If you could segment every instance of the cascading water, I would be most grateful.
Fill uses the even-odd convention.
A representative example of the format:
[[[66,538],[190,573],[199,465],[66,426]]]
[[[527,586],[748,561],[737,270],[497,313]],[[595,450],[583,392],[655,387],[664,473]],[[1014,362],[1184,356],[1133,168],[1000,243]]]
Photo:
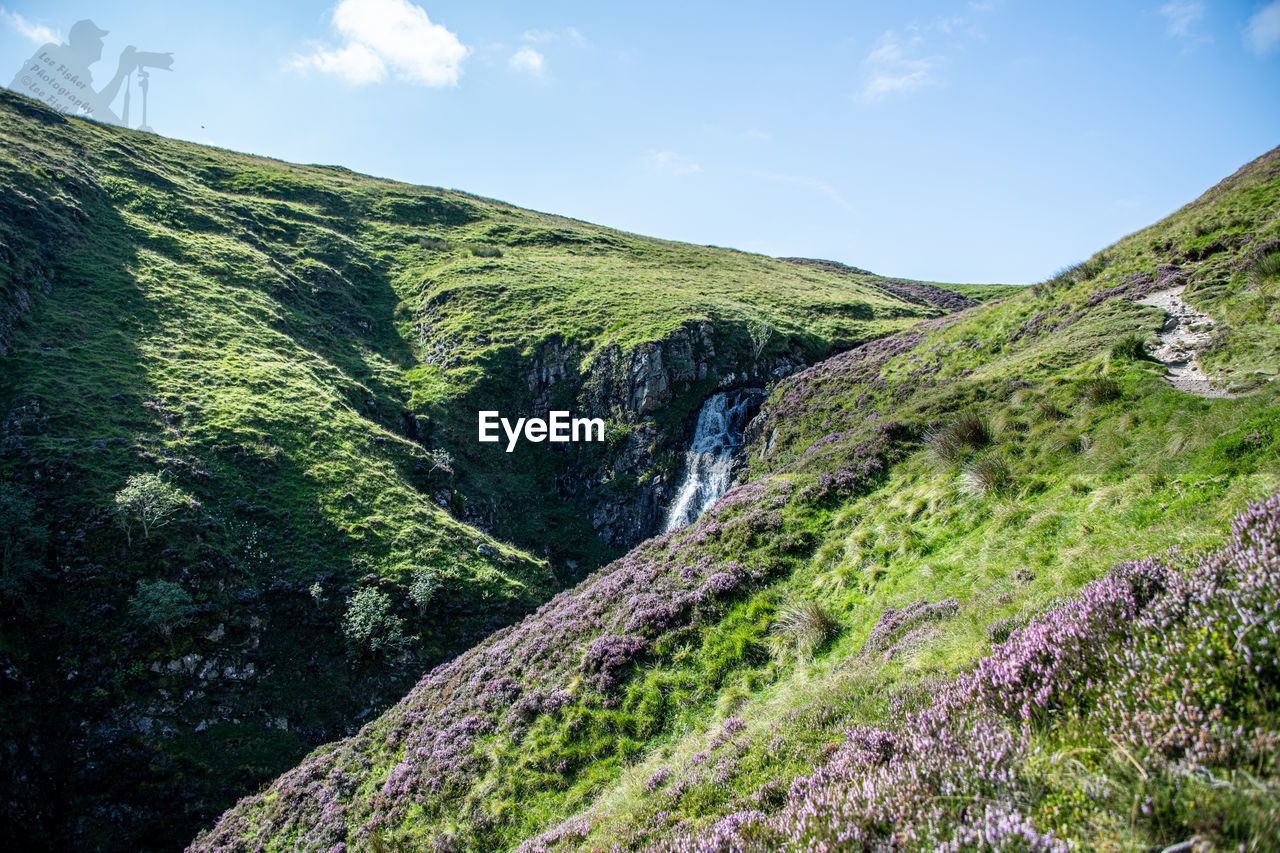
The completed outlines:
[[[669,532],[685,526],[695,520],[728,489],[732,474],[734,453],[742,443],[744,429],[760,400],[760,393],[752,391],[719,392],[706,400],[699,414],[694,437],[686,455],[686,477],[668,513],[664,532]]]

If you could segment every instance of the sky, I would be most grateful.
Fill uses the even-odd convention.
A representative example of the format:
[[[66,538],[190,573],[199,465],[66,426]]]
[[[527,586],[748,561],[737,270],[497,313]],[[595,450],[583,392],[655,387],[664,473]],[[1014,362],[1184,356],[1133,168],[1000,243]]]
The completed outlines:
[[[1280,0],[1249,2],[1174,0],[1050,3],[1037,0],[846,2],[488,2],[484,0],[291,0],[0,2],[0,85],[10,80],[42,43],[65,40],[73,23],[88,17],[106,31],[104,59],[91,68],[96,88],[111,78],[123,48],[174,52],[173,70],[151,72],[149,124],[162,135],[298,162],[332,164],[411,183],[452,188],[638,233],[775,255],[829,258],[885,274],[939,282],[1036,282],[1176,210],[1243,164],[1280,144]],[[134,126],[140,95],[134,80]]]

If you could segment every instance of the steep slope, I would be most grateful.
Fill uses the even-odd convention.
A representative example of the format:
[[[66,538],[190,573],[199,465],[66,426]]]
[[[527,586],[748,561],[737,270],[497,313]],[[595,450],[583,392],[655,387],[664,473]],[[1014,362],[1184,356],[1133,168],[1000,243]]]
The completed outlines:
[[[1214,548],[1237,513],[1280,489],[1280,408],[1270,366],[1280,344],[1280,149],[1254,162],[1183,210],[1043,284],[850,350],[778,383],[753,427],[750,475],[689,528],[652,539],[427,677],[397,706],[352,737],[321,749],[196,838],[192,851],[567,849],[771,850],[789,844],[808,849],[983,849],[983,843],[1029,849],[1146,849],[1201,835],[1211,849],[1266,849],[1279,830],[1280,788],[1272,756],[1280,731],[1280,681],[1274,668],[1280,525],[1276,500],[1243,515],[1228,546],[1197,562],[1174,555],[1108,572],[1113,563],[1168,549]],[[1211,400],[1182,393],[1145,351],[1166,318],[1137,299],[1184,284],[1186,298],[1213,316],[1218,330],[1201,359],[1235,395]],[[1200,740],[1187,720],[1209,726]],[[1177,693],[1160,692],[1178,672]]]
[[[423,671],[521,616],[652,530],[671,496],[693,412],[714,389],[766,384],[828,354],[941,313],[846,278],[740,252],[652,240],[460,193],[367,178],[336,167],[295,166],[72,119],[0,90],[0,529],[4,536],[0,597],[0,727],[4,727],[1,834],[30,849],[173,849],[234,800],[401,697]],[[475,443],[477,409],[529,416],[555,406],[608,419],[608,444],[523,449],[517,465],[500,447]]]

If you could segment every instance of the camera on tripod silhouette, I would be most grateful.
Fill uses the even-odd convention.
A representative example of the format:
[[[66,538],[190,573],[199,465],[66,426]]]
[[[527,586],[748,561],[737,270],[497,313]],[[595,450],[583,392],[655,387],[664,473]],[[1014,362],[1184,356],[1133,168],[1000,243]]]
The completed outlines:
[[[155,52],[136,51],[134,55],[135,64],[138,69],[152,68],[166,70],[171,70],[173,62],[173,55],[170,51],[165,53]]]

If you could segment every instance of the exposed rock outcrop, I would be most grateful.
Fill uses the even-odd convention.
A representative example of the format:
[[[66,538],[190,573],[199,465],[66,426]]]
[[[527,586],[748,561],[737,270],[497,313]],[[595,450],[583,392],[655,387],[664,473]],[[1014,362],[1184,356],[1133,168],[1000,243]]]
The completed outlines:
[[[612,445],[603,460],[572,445],[562,446],[566,461],[557,481],[560,498],[581,503],[595,532],[606,545],[626,549],[661,530],[689,440],[703,399],[716,391],[743,387],[764,388],[771,382],[807,366],[804,354],[797,349],[755,360],[734,352],[718,339],[716,324],[707,320],[687,321],[664,338],[627,349],[614,345],[590,356],[576,343],[554,340],[543,345],[531,356],[523,377],[530,396],[530,415],[545,417],[550,409],[571,403],[578,414],[604,418],[627,429],[626,438]],[[614,483],[625,483],[629,488],[609,488]]]

